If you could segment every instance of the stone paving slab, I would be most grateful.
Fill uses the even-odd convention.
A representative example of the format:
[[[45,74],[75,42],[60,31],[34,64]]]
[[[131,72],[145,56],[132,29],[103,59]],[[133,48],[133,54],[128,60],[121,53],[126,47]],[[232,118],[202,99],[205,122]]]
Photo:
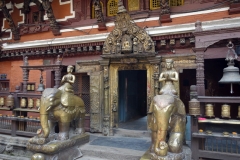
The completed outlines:
[[[100,146],[113,147],[127,149],[142,151],[144,151],[148,150],[151,144],[151,142],[150,138],[141,138],[123,137],[118,137],[114,136],[116,137],[99,137],[93,140],[88,144],[91,145],[96,145]]]

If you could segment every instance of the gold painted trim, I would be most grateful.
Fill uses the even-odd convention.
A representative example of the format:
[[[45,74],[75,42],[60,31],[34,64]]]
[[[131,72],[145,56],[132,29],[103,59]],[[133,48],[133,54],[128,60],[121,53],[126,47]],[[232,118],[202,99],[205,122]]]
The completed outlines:
[[[115,16],[117,14],[118,8],[118,0],[109,0],[107,4],[107,15],[110,16]],[[111,3],[114,3],[114,6],[110,6]],[[114,13],[111,13],[112,12]]]

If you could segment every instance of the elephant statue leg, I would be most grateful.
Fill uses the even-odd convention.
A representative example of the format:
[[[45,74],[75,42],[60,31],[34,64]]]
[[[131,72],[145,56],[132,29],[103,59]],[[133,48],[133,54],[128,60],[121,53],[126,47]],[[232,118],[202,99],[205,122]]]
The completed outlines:
[[[59,125],[59,129],[58,140],[65,140],[69,139],[69,132],[70,126],[70,122],[59,122],[58,125]]]
[[[84,125],[85,121],[85,113],[80,113],[80,118],[77,120],[76,120],[75,124],[76,122],[76,128],[75,133],[77,134],[81,134],[85,133]]]
[[[175,115],[174,118],[174,124],[172,129],[170,133],[169,142],[168,140],[169,151],[173,153],[178,153],[182,152],[183,140],[184,140],[185,132],[185,125],[186,121],[185,116],[179,115]]]
[[[152,144],[151,145],[150,152],[153,153],[154,152],[154,148],[156,147],[154,147],[157,135],[157,131],[152,131],[151,138]]]
[[[51,121],[53,120],[48,120],[48,124],[50,129],[50,135],[53,134],[55,134],[55,130],[56,122]]]

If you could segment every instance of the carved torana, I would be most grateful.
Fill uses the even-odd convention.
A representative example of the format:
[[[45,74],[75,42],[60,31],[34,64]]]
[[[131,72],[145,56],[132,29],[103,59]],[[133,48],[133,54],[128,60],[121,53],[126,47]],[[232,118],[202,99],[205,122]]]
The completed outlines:
[[[133,21],[130,16],[126,11],[126,10],[123,5],[121,0],[119,0],[118,5],[118,12],[116,18],[115,24],[115,28],[113,30],[109,35],[106,40],[103,46],[103,54],[123,54],[132,53],[136,54],[141,53],[155,53],[155,48],[154,43],[150,36],[149,36],[145,30],[137,26]]]

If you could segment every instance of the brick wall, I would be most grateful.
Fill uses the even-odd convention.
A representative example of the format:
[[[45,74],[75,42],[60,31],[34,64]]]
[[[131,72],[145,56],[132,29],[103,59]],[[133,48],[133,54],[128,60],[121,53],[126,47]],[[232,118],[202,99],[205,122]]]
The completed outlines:
[[[10,91],[14,91],[15,90],[15,86],[20,85],[20,84],[23,80],[23,74],[21,66],[23,65],[23,61],[21,60],[17,61],[10,61],[0,62],[0,74],[2,73],[6,73],[7,75],[7,79],[11,80],[10,81]],[[40,75],[40,71],[36,70],[31,70],[29,73],[29,82],[36,82],[36,87],[38,86],[39,82]],[[29,65],[43,65],[43,60],[41,59],[37,60],[29,60]],[[46,86],[46,72],[43,72],[44,83]]]

